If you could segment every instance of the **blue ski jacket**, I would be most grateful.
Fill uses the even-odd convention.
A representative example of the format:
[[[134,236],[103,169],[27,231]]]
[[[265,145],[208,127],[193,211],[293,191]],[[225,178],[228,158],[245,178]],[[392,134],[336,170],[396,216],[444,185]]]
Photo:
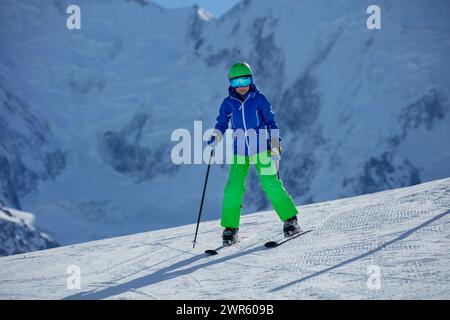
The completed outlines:
[[[234,155],[240,155],[251,156],[270,149],[270,138],[279,138],[278,129],[275,117],[270,103],[266,97],[259,91],[254,84],[250,84],[250,89],[245,96],[240,97],[234,88],[228,87],[229,96],[224,99],[220,107],[215,127],[218,130],[224,135],[229,126],[229,122],[231,119],[231,127],[233,130],[234,144],[233,142]]]

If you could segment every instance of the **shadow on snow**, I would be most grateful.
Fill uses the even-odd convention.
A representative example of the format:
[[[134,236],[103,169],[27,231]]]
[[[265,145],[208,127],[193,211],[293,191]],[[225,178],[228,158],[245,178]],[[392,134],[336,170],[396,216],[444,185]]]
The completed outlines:
[[[163,268],[153,273],[130,281],[122,284],[105,288],[98,291],[91,291],[78,293],[64,298],[64,300],[72,300],[83,299],[92,300],[103,299],[131,291],[132,290],[141,288],[168,280],[172,279],[192,273],[202,268],[211,266],[232,260],[239,257],[265,249],[262,245],[248,250],[236,252],[236,253],[212,260],[212,258],[204,253],[200,254],[178,262]],[[203,263],[180,270],[179,269],[193,264],[204,259],[208,259],[208,261]]]
[[[265,249],[262,245],[254,248],[241,251],[214,260],[210,257],[203,253],[175,263],[169,266],[163,268],[153,273],[130,281],[119,285],[107,287],[97,291],[91,291],[78,293],[64,298],[66,300],[87,299],[91,300],[104,299],[124,293],[168,280],[172,279],[192,273],[202,268],[211,266],[232,260],[248,254],[251,254]],[[276,292],[286,288],[303,282],[344,266],[371,255],[381,250],[394,243],[405,239],[415,232],[425,227],[449,214],[449,210],[437,215],[421,224],[404,232],[397,237],[391,240],[386,242],[375,248],[362,254],[299,279],[275,288],[268,292]],[[192,264],[205,259],[209,261],[191,266]],[[187,268],[180,270],[179,269],[187,266]]]
[[[386,242],[375,248],[362,254],[325,269],[324,269],[302,278],[288,283],[270,290],[269,292],[274,292],[282,290],[293,285],[295,285],[328,272],[334,270],[361,259],[373,254],[381,250],[394,243],[405,239],[415,232],[442,218],[448,214],[450,210],[439,214],[419,225],[402,233],[402,234],[395,238],[391,240]]]

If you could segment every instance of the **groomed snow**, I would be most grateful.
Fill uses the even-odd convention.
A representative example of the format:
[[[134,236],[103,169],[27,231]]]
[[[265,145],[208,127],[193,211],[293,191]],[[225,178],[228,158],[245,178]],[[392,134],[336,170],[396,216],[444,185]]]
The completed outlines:
[[[193,224],[180,227],[103,240],[31,253],[0,258],[0,299],[450,299],[450,178],[410,187],[299,207],[301,226],[314,231],[275,249],[264,249],[263,244],[280,233],[281,225],[274,212],[269,211],[243,216],[240,232],[243,239],[237,246],[229,248],[216,256],[208,257],[202,252],[219,244],[221,231],[218,221],[201,223],[197,248],[192,249],[192,241],[195,228]],[[81,286],[80,290],[67,288],[67,267],[77,265],[81,272]],[[380,270],[380,290],[368,287],[369,270]]]

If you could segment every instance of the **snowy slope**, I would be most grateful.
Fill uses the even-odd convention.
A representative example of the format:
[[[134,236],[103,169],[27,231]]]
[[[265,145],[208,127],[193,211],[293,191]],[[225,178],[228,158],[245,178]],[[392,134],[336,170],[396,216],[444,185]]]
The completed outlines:
[[[286,0],[282,2],[267,0],[244,0],[219,19],[214,19],[197,6],[167,11],[150,1],[79,1],[82,11],[82,30],[67,31],[65,10],[72,1],[2,0],[0,4],[0,81],[4,91],[0,91],[0,125],[9,135],[0,136],[0,198],[11,207],[20,206],[39,217],[39,226],[51,231],[60,244],[68,244],[193,223],[198,208],[205,166],[176,166],[170,162],[170,133],[177,128],[193,129],[193,120],[203,120],[203,128],[212,127],[221,101],[226,94],[226,70],[237,59],[247,59],[254,67],[257,85],[270,99],[277,114],[283,138],[284,153],[281,168],[284,183],[298,205],[405,186],[450,176],[450,157],[447,138],[450,134],[450,76],[448,60],[450,53],[450,3],[445,0],[435,0],[432,7],[423,1],[381,1],[383,30],[367,31],[365,10],[372,1]],[[214,166],[210,178],[205,206],[205,219],[218,219],[228,166]],[[248,180],[244,206],[245,213],[270,209],[253,169]]]
[[[450,179],[443,179],[410,187],[299,207],[301,214],[300,221],[303,227],[315,230],[276,249],[267,250],[261,245],[280,232],[281,225],[273,212],[261,212],[245,216],[240,231],[243,239],[237,246],[229,248],[216,256],[208,257],[202,251],[219,243],[220,232],[217,221],[203,222],[200,228],[199,245],[193,250],[191,242],[195,226],[191,225],[24,254],[0,258],[0,299],[192,299],[341,299],[450,299]],[[66,289],[68,266],[79,266],[81,273],[81,289]],[[380,289],[370,289],[367,285],[368,273],[374,266],[380,270]]]

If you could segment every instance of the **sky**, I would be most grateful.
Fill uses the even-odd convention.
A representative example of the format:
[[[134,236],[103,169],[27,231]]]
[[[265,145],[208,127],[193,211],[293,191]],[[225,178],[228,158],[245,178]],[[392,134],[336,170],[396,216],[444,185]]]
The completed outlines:
[[[168,8],[173,8],[188,7],[197,4],[213,14],[217,19],[229,9],[239,2],[241,0],[152,0],[156,3],[163,7]]]

